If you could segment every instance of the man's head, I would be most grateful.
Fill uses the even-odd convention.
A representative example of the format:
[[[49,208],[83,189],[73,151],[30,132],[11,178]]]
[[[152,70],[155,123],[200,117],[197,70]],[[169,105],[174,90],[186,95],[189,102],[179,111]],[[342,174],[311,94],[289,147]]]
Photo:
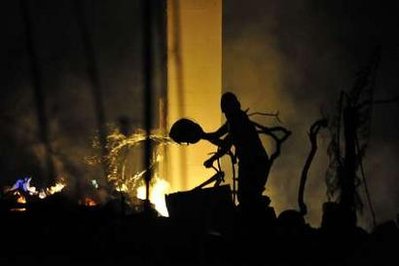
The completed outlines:
[[[221,98],[221,109],[223,113],[227,114],[231,114],[236,112],[240,110],[241,108],[241,107],[240,103],[235,95],[236,94],[234,94],[230,92],[227,92],[223,94]]]

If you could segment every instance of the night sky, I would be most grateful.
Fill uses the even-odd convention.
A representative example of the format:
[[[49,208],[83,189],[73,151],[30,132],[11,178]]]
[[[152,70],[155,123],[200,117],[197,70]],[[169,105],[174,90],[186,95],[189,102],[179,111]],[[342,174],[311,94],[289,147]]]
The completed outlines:
[[[322,114],[333,114],[341,90],[350,90],[357,72],[367,63],[374,47],[381,44],[382,50],[374,94],[375,99],[389,99],[399,96],[399,68],[399,3],[394,1],[323,1],[309,0],[285,1],[271,0],[224,0],[223,6],[223,90],[235,91],[244,108],[260,112],[279,112],[283,125],[294,133],[283,147],[282,155],[275,164],[268,182],[266,192],[271,198],[277,212],[290,208],[296,208],[296,196],[300,172],[308,151],[307,128]],[[71,176],[90,176],[100,171],[86,166],[84,158],[92,154],[91,142],[96,130],[95,114],[87,71],[87,63],[72,0],[36,0],[28,1],[33,19],[35,49],[38,55],[51,131],[51,141],[58,152],[57,160],[60,171]],[[142,84],[142,48],[141,5],[139,0],[99,1],[81,1],[93,42],[101,85],[104,95],[106,122],[115,124],[122,115],[130,117],[135,128],[143,127]],[[37,137],[38,133],[24,28],[19,1],[5,1],[1,7],[2,26],[0,90],[0,117],[1,129],[0,184],[8,184],[20,176],[31,175],[39,176],[43,148]],[[364,163],[368,185],[378,221],[393,219],[399,211],[399,141],[399,105],[395,103],[374,106],[371,121],[371,133]],[[305,199],[309,206],[308,221],[315,226],[319,224],[321,205],[326,199],[325,172],[328,159],[326,152],[329,134],[324,131],[319,139],[320,147],[309,174]],[[360,219],[365,226],[370,226],[370,213],[365,201],[364,215]],[[278,124],[274,119],[255,117],[258,122],[271,125]],[[159,85],[156,89],[157,95],[164,90]],[[364,189],[359,186],[360,195]]]

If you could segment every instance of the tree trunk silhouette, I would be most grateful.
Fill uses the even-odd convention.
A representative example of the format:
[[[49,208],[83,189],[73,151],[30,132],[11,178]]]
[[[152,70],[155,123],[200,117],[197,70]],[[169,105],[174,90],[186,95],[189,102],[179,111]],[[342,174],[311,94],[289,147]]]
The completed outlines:
[[[304,202],[304,191],[308,173],[310,166],[313,160],[316,153],[318,147],[317,144],[317,135],[319,131],[321,128],[325,128],[327,125],[327,120],[325,119],[320,119],[313,123],[310,129],[308,134],[311,145],[311,149],[307,158],[305,162],[304,166],[302,170],[300,182],[298,196],[298,203],[301,215],[306,215],[307,213],[307,207],[305,203]]]

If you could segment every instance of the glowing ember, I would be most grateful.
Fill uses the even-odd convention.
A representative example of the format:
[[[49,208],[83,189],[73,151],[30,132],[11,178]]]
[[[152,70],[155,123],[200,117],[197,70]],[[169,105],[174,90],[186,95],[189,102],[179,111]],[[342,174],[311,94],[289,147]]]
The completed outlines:
[[[96,206],[98,204],[95,202],[96,201],[88,197],[86,197],[83,202],[83,205],[90,207]]]
[[[17,190],[14,194],[16,197],[17,195],[17,203],[22,204],[26,204],[26,198],[18,191]]]
[[[11,208],[10,211],[15,212],[25,212],[26,210],[26,208]]]
[[[61,192],[66,185],[67,184],[63,183],[59,182],[61,183],[57,183],[53,186],[50,186],[52,187],[46,189],[47,195],[51,195],[58,192]]]
[[[16,202],[23,205],[27,202],[25,197],[18,191],[14,191],[13,194],[16,198]],[[22,207],[18,207],[14,208],[11,208],[10,211],[15,212],[22,212],[26,211],[26,208]]]
[[[46,193],[44,191],[40,191],[38,195],[40,199],[43,199],[47,197]]]

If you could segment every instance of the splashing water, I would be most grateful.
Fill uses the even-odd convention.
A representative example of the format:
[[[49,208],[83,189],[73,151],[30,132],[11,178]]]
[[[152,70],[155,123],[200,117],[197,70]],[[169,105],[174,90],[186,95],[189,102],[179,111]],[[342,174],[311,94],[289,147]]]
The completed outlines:
[[[113,130],[111,134],[107,136],[107,146],[108,154],[105,159],[109,168],[107,177],[107,181],[114,186],[115,190],[127,193],[130,197],[134,198],[145,199],[145,191],[144,174],[150,169],[144,169],[143,156],[144,147],[147,137],[145,133],[134,133],[127,136],[121,133],[117,130]],[[154,204],[157,211],[163,216],[168,216],[165,203],[164,196],[168,191],[169,185],[167,182],[159,177],[159,165],[163,158],[160,150],[162,146],[174,143],[169,137],[158,134],[152,134],[148,137],[150,140],[153,148],[153,152],[151,158],[150,168],[152,175],[150,186],[150,194],[149,198],[150,202]],[[97,158],[91,158],[90,163],[102,161]],[[99,142],[97,141],[93,144],[98,148]]]

